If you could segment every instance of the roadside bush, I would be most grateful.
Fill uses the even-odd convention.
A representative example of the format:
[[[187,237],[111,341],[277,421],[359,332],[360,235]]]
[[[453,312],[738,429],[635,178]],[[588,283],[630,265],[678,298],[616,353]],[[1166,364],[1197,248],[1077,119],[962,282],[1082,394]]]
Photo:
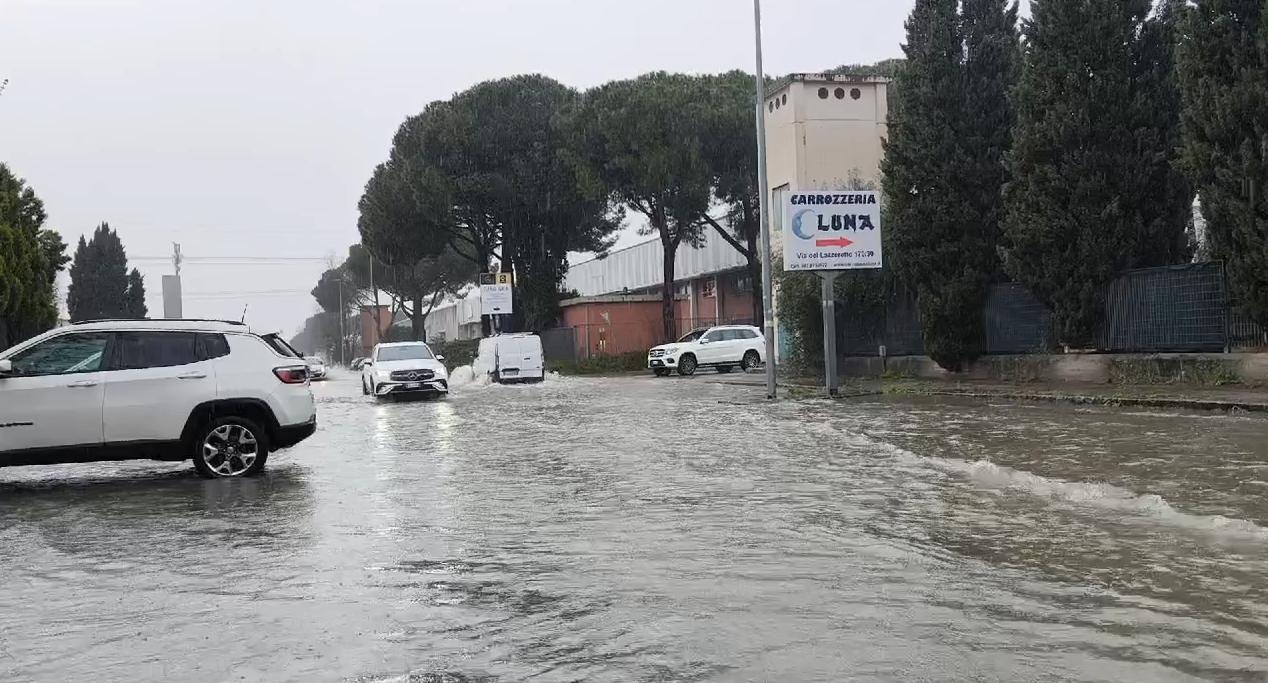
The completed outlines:
[[[472,364],[476,356],[479,343],[478,339],[472,340],[459,340],[449,341],[433,346],[433,352],[445,357],[444,364],[450,370],[462,366]]]
[[[646,352],[642,351],[601,357],[577,361],[547,361],[547,370],[567,375],[592,375],[642,371],[646,369],[647,357]]]

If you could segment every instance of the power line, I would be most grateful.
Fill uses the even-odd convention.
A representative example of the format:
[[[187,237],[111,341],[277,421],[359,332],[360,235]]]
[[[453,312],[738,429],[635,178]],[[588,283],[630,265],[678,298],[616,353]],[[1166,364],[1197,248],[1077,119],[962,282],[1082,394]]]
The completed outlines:
[[[182,264],[194,263],[199,264],[228,264],[233,265],[256,264],[301,263],[326,263],[328,259],[311,257],[266,257],[244,256],[222,256],[208,257],[182,256]],[[130,261],[171,263],[172,256],[138,256],[128,257]]]

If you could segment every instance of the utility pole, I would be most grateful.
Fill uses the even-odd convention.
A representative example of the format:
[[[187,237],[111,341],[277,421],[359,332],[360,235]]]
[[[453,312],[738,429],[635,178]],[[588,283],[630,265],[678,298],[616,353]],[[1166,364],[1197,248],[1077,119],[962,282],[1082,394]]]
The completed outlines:
[[[366,249],[367,256],[369,264],[369,285],[373,294],[375,329],[373,340],[374,344],[379,344],[382,340],[383,332],[382,327],[378,289],[375,284],[374,275],[374,256]],[[361,341],[364,349],[366,341]]]
[[[765,89],[762,53],[762,37],[760,0],[754,0],[755,43],[756,63],[755,75],[757,144],[759,185],[760,190],[759,207],[761,243],[764,332],[765,342],[767,399],[776,399],[776,375],[775,334],[772,287],[772,267],[770,240],[770,194],[767,170],[765,124]]]
[[[344,304],[343,285],[343,277],[340,273],[339,282],[339,356],[341,366],[345,364],[345,349],[346,345],[345,326],[346,309]]]
[[[174,271],[174,275],[163,275],[161,280],[163,300],[163,313],[165,319],[178,319],[183,317],[183,296],[180,276],[183,259],[180,244],[172,242],[173,251],[172,260]]]

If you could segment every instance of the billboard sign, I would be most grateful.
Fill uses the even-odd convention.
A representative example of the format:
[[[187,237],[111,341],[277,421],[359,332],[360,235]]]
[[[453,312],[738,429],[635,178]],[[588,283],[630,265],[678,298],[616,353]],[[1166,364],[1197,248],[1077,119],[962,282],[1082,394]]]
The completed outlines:
[[[873,191],[832,190],[787,193],[783,208],[784,214],[784,270],[789,271],[874,269],[882,267],[882,232],[878,193]]]
[[[481,315],[505,315],[513,312],[512,277],[510,273],[480,273]]]

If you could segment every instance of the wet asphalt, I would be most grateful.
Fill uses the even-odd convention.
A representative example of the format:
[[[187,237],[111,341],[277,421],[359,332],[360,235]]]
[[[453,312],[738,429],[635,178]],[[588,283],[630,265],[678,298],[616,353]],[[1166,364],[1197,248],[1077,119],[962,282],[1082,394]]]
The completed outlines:
[[[462,383],[447,400],[382,404],[362,395],[354,378],[340,375],[315,386],[321,427],[313,438],[272,458],[265,475],[247,480],[201,481],[186,464],[139,462],[0,469],[0,681],[418,681],[1261,680],[1268,675],[1268,420],[1256,417],[954,400],[876,398],[764,402],[760,390],[697,378],[551,378],[541,385],[505,387]]]

